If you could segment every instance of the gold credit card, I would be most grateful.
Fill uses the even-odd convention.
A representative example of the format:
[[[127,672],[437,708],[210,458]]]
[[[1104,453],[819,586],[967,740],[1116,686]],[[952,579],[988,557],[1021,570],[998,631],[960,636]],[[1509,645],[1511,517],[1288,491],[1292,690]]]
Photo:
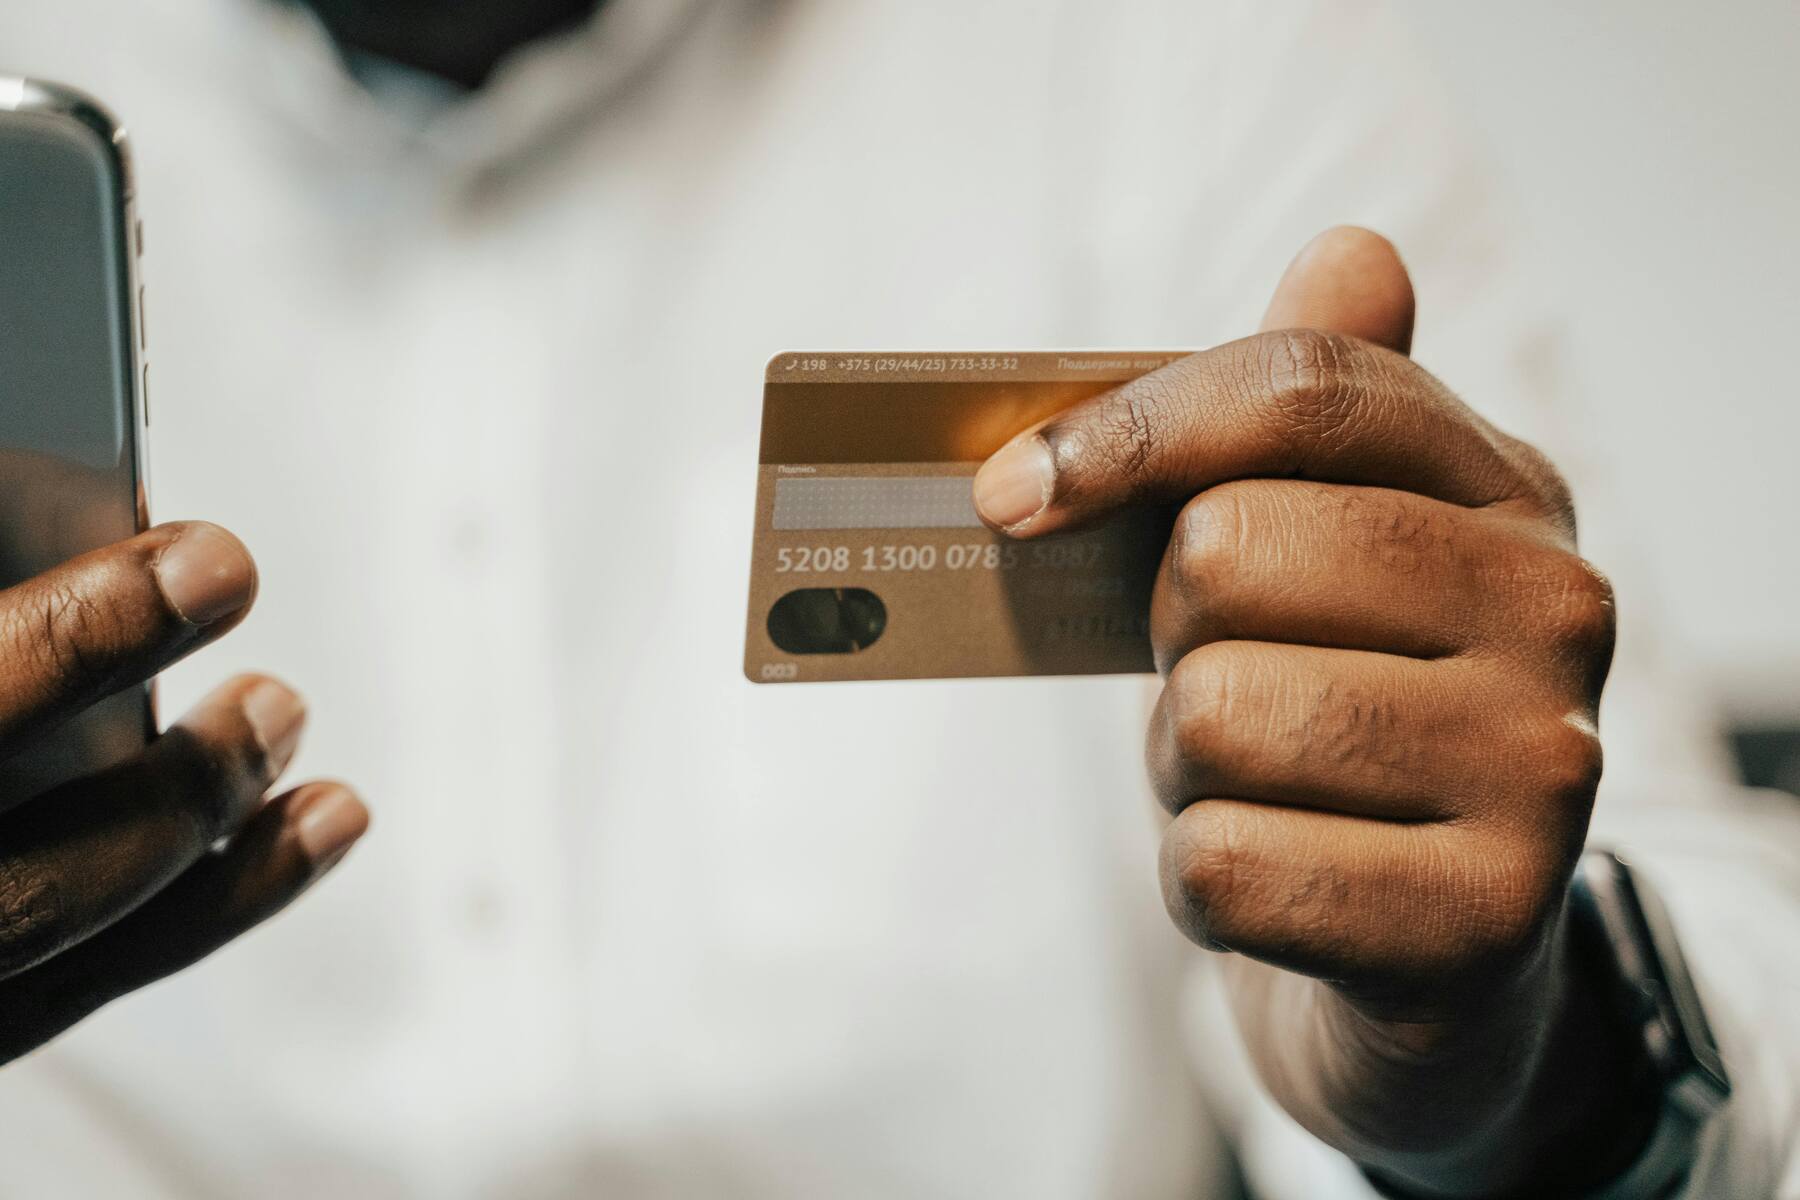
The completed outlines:
[[[1014,435],[1048,416],[1182,357],[1185,352],[1059,351],[1015,353],[784,353],[766,369],[745,659],[745,675],[755,683],[1146,672],[1153,669],[1148,633],[1149,596],[1169,530],[1167,514],[1139,510],[1087,531],[1020,543],[990,532],[975,515],[971,481],[980,464]]]

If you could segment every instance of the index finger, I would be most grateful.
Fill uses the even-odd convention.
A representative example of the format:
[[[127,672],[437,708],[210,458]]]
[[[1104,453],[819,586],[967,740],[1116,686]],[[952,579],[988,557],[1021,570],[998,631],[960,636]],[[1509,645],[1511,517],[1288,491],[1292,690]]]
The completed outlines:
[[[1200,352],[1083,403],[1015,439],[984,464],[975,481],[976,506],[986,523],[1015,537],[1032,537],[1091,523],[1124,506],[1179,502],[1212,485],[1240,478],[1275,477],[1394,488],[1472,507],[1520,501],[1536,505],[1535,482],[1516,455],[1515,444],[1469,409],[1430,374],[1399,353],[1336,333],[1290,329],[1263,333]]]
[[[0,755],[17,749],[20,742],[110,694],[145,679],[235,625],[254,600],[256,568],[243,544],[226,530],[206,522],[170,523],[76,558],[0,593]]]

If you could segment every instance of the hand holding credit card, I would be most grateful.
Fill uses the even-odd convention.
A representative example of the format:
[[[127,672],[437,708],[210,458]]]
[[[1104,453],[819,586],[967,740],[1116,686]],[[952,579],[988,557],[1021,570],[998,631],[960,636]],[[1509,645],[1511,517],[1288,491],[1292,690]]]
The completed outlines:
[[[1306,247],[1279,284],[1261,333],[1194,354],[782,355],[769,365],[746,666],[752,680],[858,679],[1157,670],[1165,677],[1145,738],[1151,786],[1168,813],[1159,868],[1167,911],[1194,942],[1237,953],[1226,972],[1240,1031],[1265,1085],[1305,1128],[1405,1180],[1513,1192],[1517,1167],[1591,1131],[1554,1114],[1616,1111],[1629,1069],[1558,1034],[1559,1054],[1538,1053],[1553,1022],[1583,1028],[1566,958],[1553,952],[1600,772],[1596,714],[1613,647],[1610,587],[1576,552],[1570,492],[1545,456],[1490,424],[1410,358],[1413,288],[1393,247],[1368,231],[1333,229]],[[1441,1142],[1419,1149],[1417,1096],[1433,1095]],[[1576,1095],[1576,1105],[1495,1107],[1494,1096]],[[1469,1157],[1466,1130],[1481,1130],[1484,1156]]]

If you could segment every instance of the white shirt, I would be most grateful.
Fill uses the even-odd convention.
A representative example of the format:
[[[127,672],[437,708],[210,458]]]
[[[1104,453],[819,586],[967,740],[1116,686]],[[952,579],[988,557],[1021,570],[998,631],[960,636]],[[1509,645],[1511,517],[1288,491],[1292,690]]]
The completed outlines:
[[[247,625],[168,677],[169,713],[233,669],[272,669],[309,695],[314,716],[297,771],[353,779],[377,812],[368,842],[294,911],[183,976],[118,1004],[0,1078],[1,1194],[307,1197],[1184,1197],[1229,1195],[1229,1140],[1268,1197],[1369,1196],[1351,1164],[1298,1131],[1250,1081],[1205,963],[1162,916],[1140,762],[1144,683],[1126,679],[754,688],[738,675],[761,364],[777,348],[1200,346],[1248,331],[1292,250],[1327,223],[1360,221],[1393,234],[1419,276],[1422,359],[1498,421],[1584,468],[1544,364],[1554,339],[1501,217],[1413,46],[1373,4],[1320,3],[611,0],[590,28],[521,52],[480,95],[452,104],[370,95],[348,80],[310,20],[251,0],[12,0],[0,15],[0,68],[73,82],[106,98],[131,126],[147,223],[154,514],[222,521],[258,554],[264,591]],[[1795,1195],[1794,1153],[1796,860],[1792,812],[1717,784],[1699,725],[1626,654],[1609,695],[1606,819],[1677,849],[1660,857],[1738,1085],[1692,1195]],[[1666,791],[1678,801],[1650,819],[1626,803]]]

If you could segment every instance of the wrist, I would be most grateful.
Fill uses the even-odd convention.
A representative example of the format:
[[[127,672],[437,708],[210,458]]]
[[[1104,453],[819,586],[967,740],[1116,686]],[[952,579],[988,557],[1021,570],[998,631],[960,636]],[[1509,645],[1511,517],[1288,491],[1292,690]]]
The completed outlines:
[[[1238,957],[1225,960],[1238,1022],[1262,1081],[1283,1108],[1314,1135],[1365,1166],[1421,1187],[1438,1182],[1434,1195],[1460,1194],[1452,1184],[1496,1174],[1488,1152],[1502,1140],[1512,1141],[1520,1110],[1535,1094],[1531,1087],[1552,1034],[1550,1016],[1559,994],[1547,946],[1495,986],[1430,997],[1350,995],[1337,986]]]
[[[1456,1144],[1441,1144],[1424,1153],[1372,1155],[1363,1161],[1372,1178],[1406,1196],[1433,1197],[1579,1196],[1618,1174],[1637,1156],[1655,1125],[1659,1104],[1648,1066],[1631,1029],[1623,1028],[1607,998],[1611,984],[1604,975],[1605,948],[1594,944],[1594,932],[1571,921],[1565,911],[1554,934],[1538,986],[1519,997],[1524,1007],[1509,1015],[1476,1016],[1467,1036],[1474,1050],[1460,1064],[1444,1063],[1444,1069],[1487,1070],[1487,1091],[1494,1104],[1488,1120],[1468,1128]],[[1484,1036],[1498,1043],[1483,1051]]]

